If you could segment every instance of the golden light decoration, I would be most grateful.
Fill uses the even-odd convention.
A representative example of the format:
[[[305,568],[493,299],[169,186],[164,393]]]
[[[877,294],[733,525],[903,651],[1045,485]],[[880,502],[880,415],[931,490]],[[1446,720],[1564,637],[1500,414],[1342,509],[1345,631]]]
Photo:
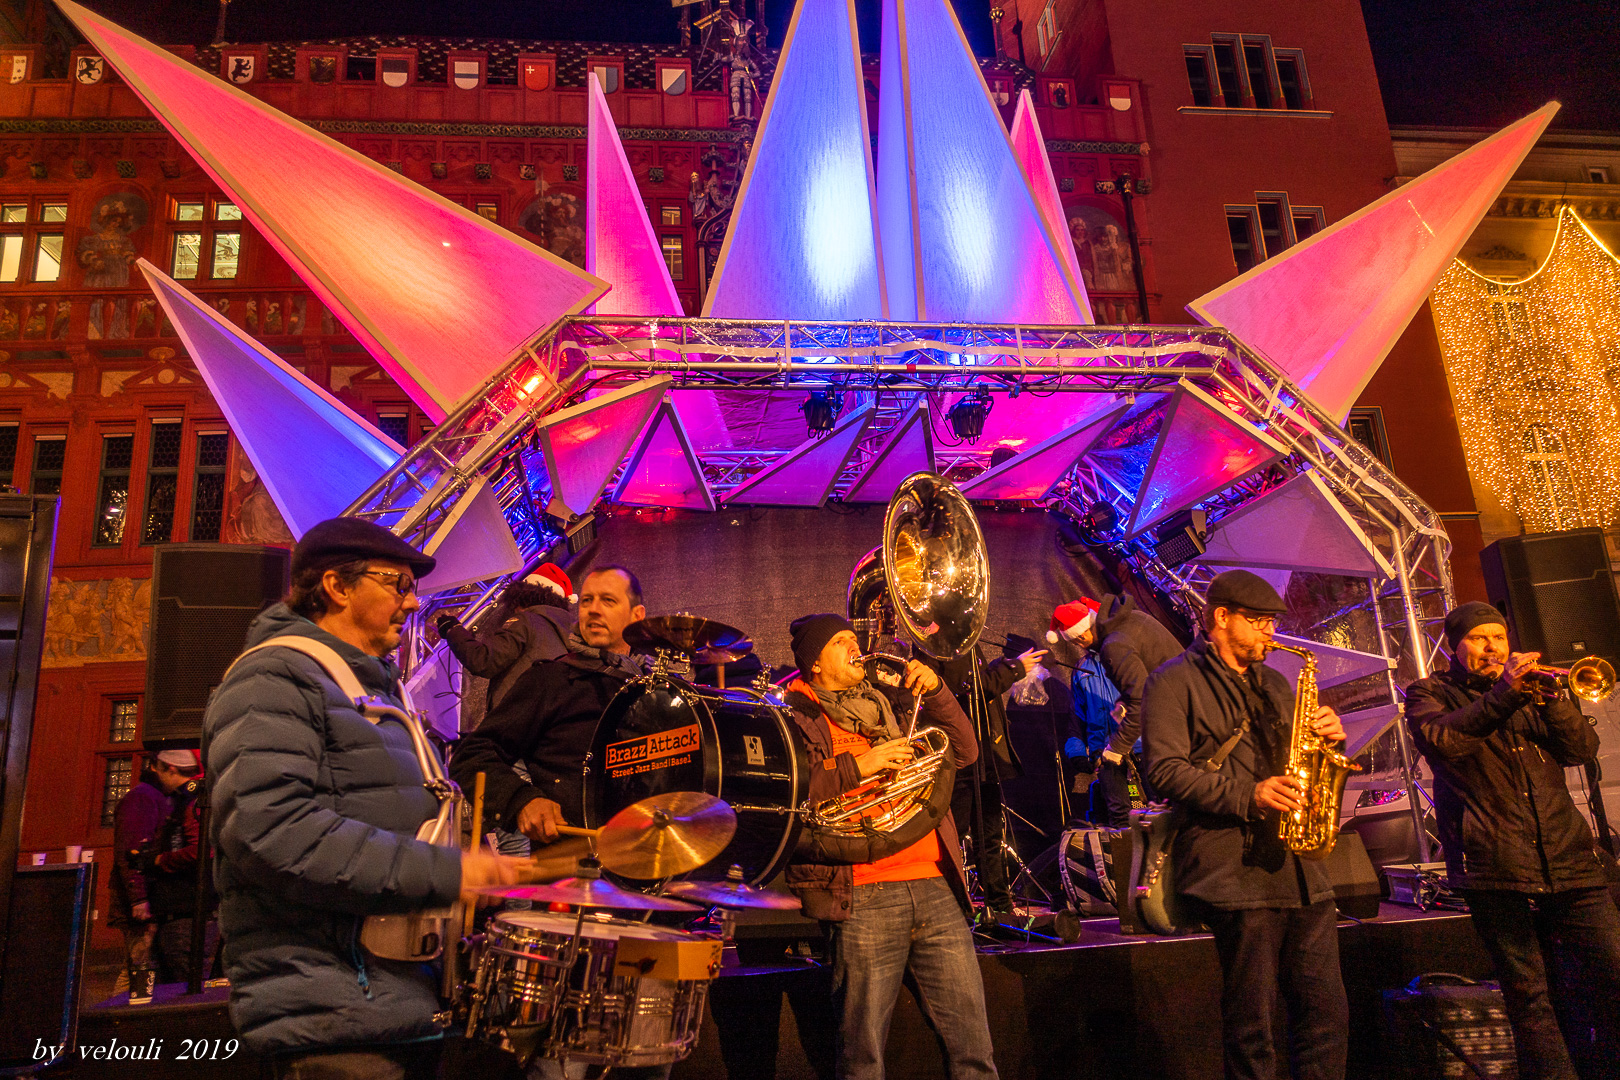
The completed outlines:
[[[1562,207],[1551,249],[1543,265],[1528,277],[1509,282],[1486,277],[1455,259],[1430,295],[1443,356],[1452,384],[1459,426],[1470,472],[1533,532],[1617,524],[1620,513],[1620,263],[1570,207]]]

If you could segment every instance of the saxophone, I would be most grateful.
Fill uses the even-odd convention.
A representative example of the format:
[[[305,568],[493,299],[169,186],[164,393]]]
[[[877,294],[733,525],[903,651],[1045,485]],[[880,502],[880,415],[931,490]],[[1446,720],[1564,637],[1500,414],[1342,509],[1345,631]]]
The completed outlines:
[[[1295,778],[1304,790],[1301,809],[1283,815],[1279,824],[1279,837],[1290,850],[1303,858],[1326,859],[1333,849],[1338,829],[1343,791],[1349,775],[1361,769],[1314,732],[1311,721],[1318,707],[1317,660],[1313,651],[1272,642],[1269,647],[1302,656],[1303,666],[1296,684],[1296,702],[1286,774]]]

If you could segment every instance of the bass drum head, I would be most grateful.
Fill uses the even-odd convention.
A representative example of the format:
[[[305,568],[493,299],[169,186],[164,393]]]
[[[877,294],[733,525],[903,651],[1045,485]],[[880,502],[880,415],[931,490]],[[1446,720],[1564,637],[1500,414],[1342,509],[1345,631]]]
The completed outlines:
[[[753,886],[769,881],[784,867],[799,841],[800,818],[794,811],[808,798],[807,754],[785,706],[746,691],[699,688],[668,676],[649,676],[628,683],[610,703],[599,722],[585,766],[584,786],[586,826],[598,828],[623,808],[653,795],[682,791],[701,792],[725,800],[737,814],[737,832],[725,850],[704,866],[683,876],[695,880],[723,880],[734,863],[742,868],[745,880]]]

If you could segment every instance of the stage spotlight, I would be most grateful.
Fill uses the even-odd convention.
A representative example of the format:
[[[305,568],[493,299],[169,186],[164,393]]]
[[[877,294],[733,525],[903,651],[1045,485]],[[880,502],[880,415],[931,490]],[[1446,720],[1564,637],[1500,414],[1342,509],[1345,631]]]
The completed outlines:
[[[1091,533],[1100,537],[1112,534],[1119,524],[1118,512],[1112,504],[1100,500],[1090,505],[1081,519],[1082,522]]]
[[[1205,551],[1208,532],[1206,512],[1200,509],[1192,509],[1180,513],[1170,518],[1156,530],[1155,554],[1166,568],[1173,568],[1189,561]]]
[[[832,430],[843,405],[843,394],[824,391],[812,391],[801,407],[805,415],[809,436],[813,438],[821,438]]]
[[[992,407],[992,402],[988,391],[979,390],[957,402],[949,411],[948,415],[951,426],[956,437],[975,444],[982,435],[987,417]]]

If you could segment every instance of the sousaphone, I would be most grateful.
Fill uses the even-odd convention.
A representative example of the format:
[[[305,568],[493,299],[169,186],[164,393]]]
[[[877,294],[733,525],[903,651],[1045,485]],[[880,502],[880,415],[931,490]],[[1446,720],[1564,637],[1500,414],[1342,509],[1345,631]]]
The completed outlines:
[[[940,663],[957,659],[973,648],[983,630],[988,609],[989,570],[984,541],[972,507],[953,484],[935,474],[923,472],[906,477],[890,500],[884,520],[883,543],[858,562],[850,580],[847,604],[862,641],[868,667],[883,682],[884,664],[890,672],[903,670],[904,660],[886,642],[898,632],[918,651]],[[915,757],[902,767],[880,773],[844,795],[809,807],[802,843],[818,861],[868,863],[903,850],[935,829],[949,808],[956,770],[946,733],[935,727],[914,728],[920,701],[914,704],[908,731]]]

